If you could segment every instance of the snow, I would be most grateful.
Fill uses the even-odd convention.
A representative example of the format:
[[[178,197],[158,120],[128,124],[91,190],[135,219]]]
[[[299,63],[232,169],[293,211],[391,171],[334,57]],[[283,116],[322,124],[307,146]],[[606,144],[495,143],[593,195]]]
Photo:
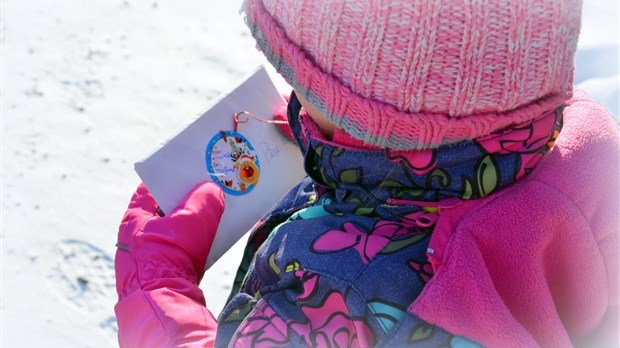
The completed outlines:
[[[107,347],[116,345],[116,325],[113,309],[116,299],[113,265],[117,228],[130,196],[139,182],[132,164],[147,155],[206,109],[214,98],[259,64],[264,63],[239,15],[237,1],[198,1],[182,0],[136,1],[126,0],[92,1],[2,0],[2,152],[0,158],[2,162],[2,295],[2,347]],[[577,58],[576,81],[618,118],[618,4],[616,0],[586,0],[581,38]],[[207,273],[202,284],[210,309],[216,314],[221,310],[237,266],[241,247],[240,243]],[[285,83],[277,81],[284,91]]]

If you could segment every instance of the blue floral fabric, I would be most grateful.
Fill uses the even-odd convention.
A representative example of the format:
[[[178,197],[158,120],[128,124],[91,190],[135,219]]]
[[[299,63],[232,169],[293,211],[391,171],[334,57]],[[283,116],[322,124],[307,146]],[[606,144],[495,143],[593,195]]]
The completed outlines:
[[[305,166],[308,177],[291,190],[262,220],[252,232],[228,303],[220,316],[216,346],[405,346],[428,347],[475,347],[479,345],[423,321],[407,310],[434,274],[427,257],[427,246],[439,216],[435,202],[449,198],[470,199],[485,196],[513,182],[530,171],[552,145],[561,128],[561,109],[530,123],[477,140],[465,142],[434,150],[412,152],[395,152],[388,150],[345,149],[303,131],[299,101],[292,95],[289,105],[289,122],[305,159]]]

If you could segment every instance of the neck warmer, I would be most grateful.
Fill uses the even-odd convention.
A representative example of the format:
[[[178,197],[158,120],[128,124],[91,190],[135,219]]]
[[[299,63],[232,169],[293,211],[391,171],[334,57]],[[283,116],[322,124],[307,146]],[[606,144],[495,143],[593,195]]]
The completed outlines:
[[[382,149],[346,141],[338,143],[338,135],[334,141],[326,139],[311,118],[301,110],[301,105],[293,92],[289,103],[288,118],[292,132],[304,156],[306,173],[320,186],[322,191],[333,190],[336,201],[342,203],[354,203],[360,208],[368,210],[374,207],[409,202],[434,202],[455,197],[462,199],[477,199],[488,195],[512,183],[531,172],[538,163],[551,148],[562,127],[562,114],[563,106],[525,123],[476,139],[426,150],[398,150]]]

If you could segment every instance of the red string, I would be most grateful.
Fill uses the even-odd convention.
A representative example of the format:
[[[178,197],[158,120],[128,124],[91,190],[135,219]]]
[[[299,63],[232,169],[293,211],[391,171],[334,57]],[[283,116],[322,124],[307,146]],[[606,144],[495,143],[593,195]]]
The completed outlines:
[[[248,123],[249,119],[249,118],[243,120],[238,117],[243,114],[244,114],[257,120],[261,122],[272,124],[288,124],[288,122],[283,120],[270,120],[264,119],[248,111],[241,111],[233,114],[234,122],[233,130],[236,132],[238,127],[238,124],[243,123]]]

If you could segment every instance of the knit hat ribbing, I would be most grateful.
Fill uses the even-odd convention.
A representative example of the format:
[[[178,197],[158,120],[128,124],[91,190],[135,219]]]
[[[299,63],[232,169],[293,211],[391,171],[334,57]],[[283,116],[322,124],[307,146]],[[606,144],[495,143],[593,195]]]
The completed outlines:
[[[376,146],[401,150],[432,148],[482,136],[512,125],[527,121],[557,107],[570,97],[572,88],[573,61],[580,24],[581,0],[394,0],[372,1],[345,0],[246,0],[246,20],[258,44],[268,59],[297,92],[313,103],[329,120],[355,138]]]

